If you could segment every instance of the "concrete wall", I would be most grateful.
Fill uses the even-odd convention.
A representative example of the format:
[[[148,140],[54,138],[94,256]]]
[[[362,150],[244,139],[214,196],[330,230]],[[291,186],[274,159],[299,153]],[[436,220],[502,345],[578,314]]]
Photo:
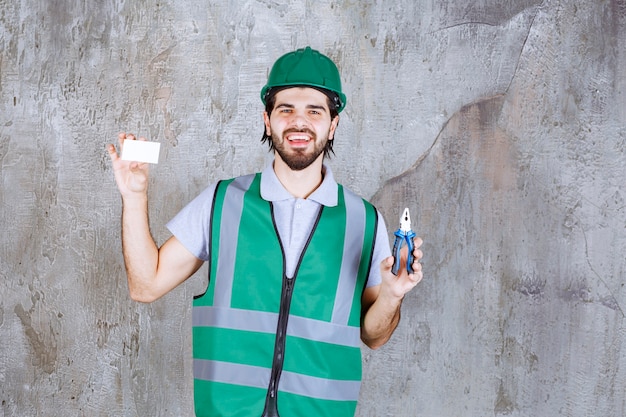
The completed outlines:
[[[375,352],[364,350],[365,376],[358,416],[621,416],[626,414],[626,259],[626,2],[620,0],[413,1],[196,1],[150,0],[113,2],[0,0],[0,337],[0,410],[3,416],[192,416],[189,301],[205,284],[205,269],[161,300],[147,306],[129,301],[120,249],[120,202],[104,146],[125,129],[162,143],[161,162],[152,169],[150,211],[154,236],[160,243],[169,236],[162,225],[212,180],[262,169],[269,157],[259,141],[262,131],[260,91],[272,62],[285,51],[311,44],[339,62],[349,102],[341,120],[332,165],[338,179],[379,206],[392,230],[402,208],[410,207],[416,230],[425,238],[425,280],[404,302],[402,323],[389,344]]]

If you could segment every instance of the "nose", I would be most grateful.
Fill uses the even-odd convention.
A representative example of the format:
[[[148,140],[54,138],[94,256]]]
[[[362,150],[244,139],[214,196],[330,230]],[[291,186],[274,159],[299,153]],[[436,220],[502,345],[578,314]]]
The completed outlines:
[[[301,129],[308,126],[308,122],[306,116],[301,112],[294,112],[291,123],[292,125],[293,126],[299,129]]]

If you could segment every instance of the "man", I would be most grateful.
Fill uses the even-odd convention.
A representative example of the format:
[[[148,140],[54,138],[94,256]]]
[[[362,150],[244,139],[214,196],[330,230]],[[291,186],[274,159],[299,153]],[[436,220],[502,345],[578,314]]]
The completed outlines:
[[[373,206],[335,182],[330,168],[323,164],[324,156],[332,152],[332,143],[346,99],[342,91],[338,69],[329,58],[308,47],[286,54],[277,60],[260,95],[267,109],[263,114],[265,129],[263,140],[274,150],[275,160],[262,172],[212,184],[167,224],[173,236],[158,249],[150,233],[147,212],[147,165],[121,160],[112,144],[108,148],[122,200],[122,242],[131,299],[142,302],[153,302],[190,277],[207,260],[210,264],[208,290],[195,298],[192,313],[193,331],[195,407],[197,416],[287,417],[298,416],[354,416],[361,378],[360,340],[374,350],[387,342],[399,322],[401,300],[422,279],[420,238],[414,238],[412,274],[406,272],[407,249],[403,249],[401,272],[396,276],[390,272],[393,262],[383,219]],[[137,140],[132,134],[119,134],[120,147],[125,140]]]

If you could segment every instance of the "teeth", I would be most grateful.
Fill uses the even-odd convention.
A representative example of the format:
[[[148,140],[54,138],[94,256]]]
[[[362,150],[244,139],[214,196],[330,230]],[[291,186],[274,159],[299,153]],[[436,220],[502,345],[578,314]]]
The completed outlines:
[[[303,136],[294,135],[290,136],[288,138],[289,141],[299,140],[297,141],[308,141],[311,139],[307,136]]]

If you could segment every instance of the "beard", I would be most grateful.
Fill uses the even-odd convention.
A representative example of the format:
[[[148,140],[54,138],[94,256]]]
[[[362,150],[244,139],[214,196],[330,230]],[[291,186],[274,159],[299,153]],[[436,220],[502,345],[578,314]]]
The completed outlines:
[[[305,169],[311,165],[324,151],[328,139],[319,142],[318,143],[316,133],[308,129],[289,129],[283,132],[283,137],[281,138],[276,134],[272,133],[271,137],[275,151],[279,154],[281,158],[292,171],[300,171]],[[307,149],[290,149],[284,144],[289,141],[285,138],[287,134],[296,132],[305,132],[311,136],[311,140],[314,144],[314,148],[311,152]]]

